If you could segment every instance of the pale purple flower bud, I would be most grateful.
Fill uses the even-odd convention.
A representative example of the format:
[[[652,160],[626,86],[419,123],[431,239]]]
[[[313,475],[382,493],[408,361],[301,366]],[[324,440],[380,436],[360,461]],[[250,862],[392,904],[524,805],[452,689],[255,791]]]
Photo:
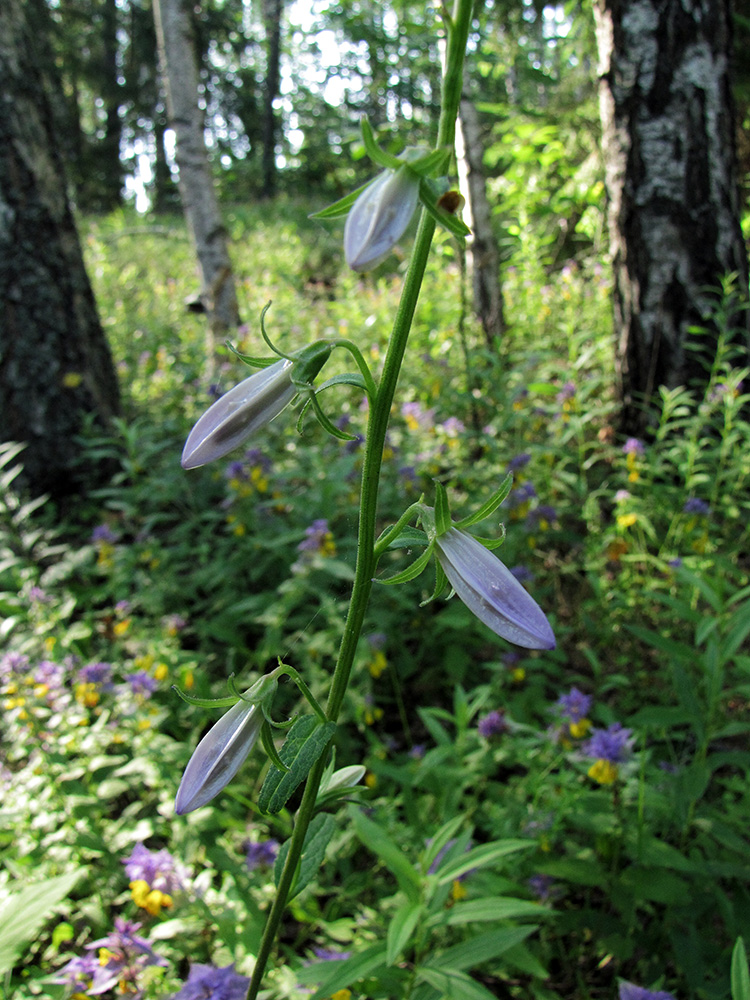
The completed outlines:
[[[417,207],[420,179],[412,170],[405,166],[395,170],[386,170],[367,187],[357,199],[347,217],[344,232],[344,248],[347,264],[353,270],[359,272],[369,270],[384,260],[404,233]]]
[[[206,804],[220,792],[233,778],[247,757],[258,738],[264,721],[263,712],[254,704],[240,700],[212,727],[199,743],[186,768],[175,801],[175,812],[180,815],[190,812]]]
[[[272,420],[286,407],[298,391],[291,379],[292,361],[282,360],[256,373],[237,385],[215,402],[199,419],[189,434],[182,454],[181,463],[184,469],[196,468],[223,456],[245,441],[252,433]]]
[[[495,633],[519,646],[535,649],[551,649],[555,647],[555,638],[546,617],[538,605],[500,560],[475,538],[460,529],[452,528],[436,538],[436,555],[449,582],[458,596],[477,617]]]

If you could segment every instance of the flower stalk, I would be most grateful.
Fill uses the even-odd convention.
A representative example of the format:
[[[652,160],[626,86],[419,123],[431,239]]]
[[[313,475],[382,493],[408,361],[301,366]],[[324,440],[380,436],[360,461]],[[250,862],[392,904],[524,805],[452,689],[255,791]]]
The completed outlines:
[[[430,214],[422,209],[414,246],[386,354],[381,377],[370,406],[361,487],[355,576],[345,625],[327,706],[328,720],[336,722],[344,699],[371,591],[376,564],[376,525],[379,483],[383,452],[390,413],[417,304],[436,223]],[[285,864],[278,884],[276,898],[270,911],[248,991],[247,1000],[256,1000],[301,856],[308,827],[313,817],[321,781],[326,768],[326,755],[322,754],[308,775]],[[452,17],[446,17],[447,48],[436,149],[453,148],[462,81],[463,65],[474,0],[455,0]]]

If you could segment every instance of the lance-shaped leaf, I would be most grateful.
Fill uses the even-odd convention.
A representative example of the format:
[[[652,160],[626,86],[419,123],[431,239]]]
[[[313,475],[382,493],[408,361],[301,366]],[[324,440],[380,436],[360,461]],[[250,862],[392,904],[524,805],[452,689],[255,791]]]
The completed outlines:
[[[417,207],[419,193],[420,179],[407,165],[395,170],[386,170],[360,195],[347,217],[344,233],[344,249],[347,265],[357,272],[369,270],[385,259],[405,231]]]
[[[278,754],[282,762],[289,770],[283,773],[277,767],[271,767],[264,782],[258,800],[258,806],[262,812],[278,813],[283,807],[301,782],[305,778],[328,744],[336,728],[333,722],[322,723],[316,716],[307,715],[299,717],[290,730],[286,740]]]
[[[218,794],[234,777],[258,738],[264,721],[263,711],[257,705],[241,700],[234,705],[209,731],[199,743],[186,768],[175,801],[175,811],[179,816],[190,812],[206,804]]]
[[[282,360],[256,373],[237,385],[218,400],[201,416],[189,434],[182,455],[181,463],[184,469],[196,468],[223,456],[245,441],[251,434],[271,421],[284,409],[297,393],[297,388],[292,381],[292,361]]]
[[[479,619],[498,635],[520,646],[535,649],[551,649],[555,647],[555,638],[546,617],[538,605],[500,560],[469,534],[454,527],[436,538],[436,555],[449,582],[456,594]]]

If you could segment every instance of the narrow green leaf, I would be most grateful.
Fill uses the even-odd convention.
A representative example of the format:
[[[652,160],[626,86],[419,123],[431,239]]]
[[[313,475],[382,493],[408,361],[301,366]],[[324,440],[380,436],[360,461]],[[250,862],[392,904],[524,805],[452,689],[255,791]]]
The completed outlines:
[[[33,940],[48,918],[51,910],[65,899],[75,884],[84,873],[84,869],[80,868],[70,872],[34,883],[24,885],[5,896],[0,903],[0,974],[4,974],[12,969],[24,946]]]
[[[482,963],[496,958],[512,947],[520,943],[538,929],[536,925],[525,925],[521,927],[498,928],[484,932],[447,949],[443,952],[432,958],[431,965],[438,968],[447,967],[460,970],[473,968]]]
[[[298,718],[290,730],[286,740],[279,753],[280,759],[290,769],[284,774],[273,765],[267,774],[258,799],[258,807],[263,812],[278,813],[288,800],[326,748],[336,728],[333,722],[323,724],[314,716],[306,715]]]
[[[172,685],[172,690],[180,696],[183,700],[192,705],[200,707],[215,708],[232,707],[237,701],[236,696],[228,696],[224,698],[214,699],[201,698],[189,695],[181,690],[177,685]]]
[[[417,977],[437,990],[442,1000],[495,1000],[495,995],[475,980],[460,970],[449,968],[436,968],[432,966],[421,966],[416,969]]]
[[[750,972],[743,938],[739,936],[736,941],[733,950],[731,962],[731,990],[732,1000],[750,1000]]]
[[[359,809],[351,808],[349,812],[354,824],[356,835],[367,848],[378,857],[388,870],[393,874],[402,890],[412,902],[418,902],[420,897],[421,879],[418,872],[381,826],[365,816]]]
[[[512,489],[513,481],[513,475],[508,473],[499,488],[474,513],[456,523],[456,527],[461,528],[465,528],[480,522],[493,514],[507,497]]]
[[[458,830],[464,823],[464,817],[461,814],[448,821],[431,837],[424,853],[422,863],[424,872],[428,870],[437,856],[445,846],[456,834]]]
[[[348,988],[365,977],[373,975],[380,967],[385,968],[385,950],[382,943],[378,943],[343,960],[334,960],[317,963],[295,970],[295,976],[302,986],[313,985],[319,987],[308,1000],[321,1000],[337,990]]]
[[[323,862],[327,847],[336,829],[336,821],[333,815],[326,813],[320,813],[313,818],[306,835],[297,875],[288,899],[295,898],[316,876]],[[274,867],[274,879],[277,886],[289,851],[290,841],[286,841],[282,846],[276,859]]]
[[[407,900],[403,905],[398,908],[391,919],[388,927],[386,945],[386,965],[393,965],[406,948],[417,924],[424,912],[424,906],[419,903]]]
[[[388,543],[387,548],[392,549],[410,548],[414,546],[421,548],[425,547],[430,543],[424,532],[419,529],[408,526],[401,530],[398,536]]]
[[[553,911],[537,903],[512,897],[496,896],[462,901],[440,915],[445,917],[444,923],[451,926],[460,925],[465,923],[515,919],[525,917],[537,918],[555,915]]]
[[[438,873],[438,880],[440,884],[455,880],[472,869],[485,867],[492,864],[500,858],[522,850],[527,850],[535,846],[533,841],[506,839],[481,845],[475,848],[441,868]]]

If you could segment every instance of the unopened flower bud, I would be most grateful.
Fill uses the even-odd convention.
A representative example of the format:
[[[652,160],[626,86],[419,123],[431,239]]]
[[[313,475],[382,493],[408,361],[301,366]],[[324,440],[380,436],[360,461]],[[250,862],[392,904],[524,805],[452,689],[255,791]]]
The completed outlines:
[[[254,374],[234,387],[213,404],[199,419],[191,431],[184,446],[181,462],[183,469],[197,468],[223,456],[245,441],[251,434],[274,419],[288,404],[298,391],[291,379],[292,361],[282,360]]]
[[[551,649],[555,647],[555,638],[546,617],[538,605],[501,561],[476,539],[462,530],[452,528],[436,538],[436,555],[449,582],[457,595],[477,617],[495,633],[519,646],[534,649]]]
[[[190,812],[208,803],[231,781],[247,757],[258,738],[264,721],[263,711],[255,704],[240,700],[214,725],[199,743],[186,767],[175,801],[175,811],[179,816]]]
[[[405,166],[395,170],[386,170],[364,190],[354,204],[347,217],[344,234],[344,250],[347,263],[354,271],[361,272],[373,268],[385,258],[404,233],[417,207],[420,179],[415,172]]]

